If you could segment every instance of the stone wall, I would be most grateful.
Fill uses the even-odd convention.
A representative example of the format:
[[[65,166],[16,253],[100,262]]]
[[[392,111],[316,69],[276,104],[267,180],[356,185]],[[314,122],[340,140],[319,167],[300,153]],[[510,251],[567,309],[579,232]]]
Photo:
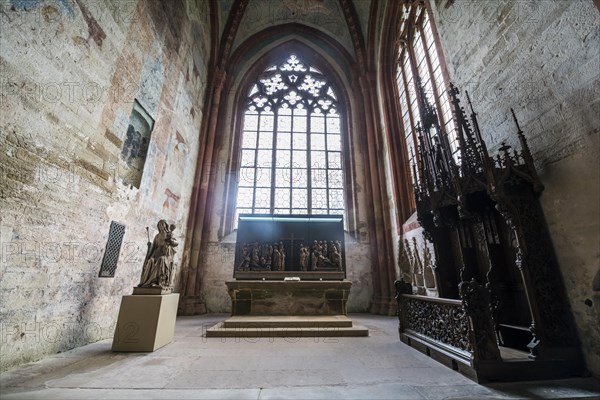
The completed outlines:
[[[0,2],[0,204],[1,267],[0,272],[1,369],[101,339],[112,337],[121,296],[131,293],[131,288],[138,283],[146,248],[146,226],[150,227],[150,236],[156,234],[156,223],[161,217],[177,225],[176,238],[183,244],[196,161],[210,43],[208,1],[106,1],[12,0]],[[123,184],[129,168],[122,152],[135,99],[154,123],[139,187]],[[115,278],[98,278],[111,220],[127,226]],[[180,274],[177,270],[174,282],[177,288]],[[181,248],[175,260],[177,267],[180,262]]]
[[[600,12],[591,0],[497,1],[436,0],[432,6],[451,80],[462,90],[468,90],[479,117],[480,127],[493,155],[504,140],[514,146],[516,129],[510,115],[510,107],[514,109],[531,148],[542,181],[545,187],[541,200],[578,328],[589,370],[600,377],[600,291],[591,284],[599,272],[600,219],[598,201],[600,197],[599,151],[600,109]]]

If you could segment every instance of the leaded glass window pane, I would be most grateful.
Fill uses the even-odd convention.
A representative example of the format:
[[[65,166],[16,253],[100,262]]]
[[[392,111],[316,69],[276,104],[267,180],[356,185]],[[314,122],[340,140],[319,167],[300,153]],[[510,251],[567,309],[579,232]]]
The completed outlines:
[[[330,189],[329,192],[329,206],[332,208],[338,209],[343,208],[343,190],[339,189]]]
[[[254,131],[245,131],[243,137],[242,147],[244,148],[248,148],[252,149],[256,147],[257,141],[257,133]]]
[[[269,208],[271,203],[271,189],[269,188],[256,188],[256,192],[255,201],[254,207],[258,207]]]
[[[307,152],[305,151],[298,151],[296,150],[292,152],[292,166],[295,168],[307,168]]]
[[[311,186],[314,188],[326,188],[327,186],[327,176],[326,174],[327,170],[323,169],[312,169],[311,174]]]
[[[293,144],[293,148],[298,150],[302,150],[307,148],[307,135],[304,133],[295,133],[293,136],[292,142]]]
[[[257,165],[261,167],[270,168],[272,164],[272,150],[264,150],[260,149],[257,153]]]
[[[326,165],[325,151],[313,151],[315,150],[311,151],[311,167],[314,168],[324,168]],[[312,145],[311,146],[311,148],[315,148]]]
[[[315,133],[311,134],[311,148],[314,149],[321,149],[325,148],[325,135],[323,134],[313,134]]]
[[[251,131],[256,131],[258,126],[258,114],[251,113],[247,113],[245,116],[244,123],[244,130]]]
[[[292,117],[289,115],[281,115],[281,113],[278,117],[278,131],[281,132],[291,132],[292,122]]]
[[[241,165],[243,167],[251,167],[255,166],[256,157],[255,152],[255,150],[242,150],[242,154]]]
[[[324,133],[325,131],[325,126],[324,117],[316,115],[312,115],[311,118],[311,132],[316,133]]]
[[[270,149],[272,148],[273,136],[271,132],[261,132],[259,136],[259,138],[258,147],[262,149]]]
[[[338,152],[329,152],[328,155],[328,167],[338,169],[336,168],[341,168],[341,154]]]
[[[341,151],[341,136],[339,135],[328,134],[327,137],[327,149],[330,150]]]
[[[242,168],[240,169],[239,180],[239,186],[254,186],[255,168]]]
[[[292,188],[292,207],[295,208],[299,208],[303,209],[307,208],[308,203],[307,198],[307,192],[305,188],[297,188],[299,189],[294,188],[293,190]]]
[[[272,132],[274,127],[273,122],[274,124],[274,119],[273,115],[269,113],[270,114],[263,113],[260,118],[260,130],[266,132]]]
[[[252,207],[254,193],[254,189],[252,188],[240,188],[238,192],[238,206],[241,207]]]
[[[290,189],[288,188],[277,188],[275,191],[275,207],[278,208],[289,208],[290,206]]]
[[[276,152],[276,166],[279,168],[287,167],[287,168],[291,167],[291,152],[288,150],[283,150],[277,149]]]
[[[313,208],[320,209],[327,209],[327,190],[325,189],[313,189],[312,192],[312,204]]]
[[[271,175],[272,173],[270,168],[259,168],[255,171],[257,171],[256,176],[256,186],[259,187],[270,187],[271,185]]]
[[[277,136],[277,149],[290,149],[292,142],[292,138],[290,134],[286,132],[279,132]]]
[[[330,117],[326,119],[326,124],[327,132],[330,133],[340,133],[340,122],[339,118],[332,118]]]
[[[328,177],[329,187],[343,187],[342,176],[342,171],[340,170],[329,170],[328,173]]]
[[[299,132],[303,133],[306,132],[307,124],[307,120],[306,116],[294,116],[293,121],[293,131],[295,132]]]
[[[296,188],[306,188],[307,186],[307,170],[305,169],[292,169],[292,186]]]
[[[286,168],[285,169],[281,168],[276,168],[275,171],[275,182],[276,186],[281,187],[288,187],[292,186],[290,169]]]

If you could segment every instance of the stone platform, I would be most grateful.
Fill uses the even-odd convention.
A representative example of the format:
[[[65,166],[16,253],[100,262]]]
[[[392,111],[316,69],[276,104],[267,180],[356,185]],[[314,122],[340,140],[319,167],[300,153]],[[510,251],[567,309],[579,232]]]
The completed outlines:
[[[231,317],[207,330],[206,337],[330,337],[353,336],[368,336],[368,329],[361,326],[355,326],[347,314],[346,305],[351,285],[350,281],[294,281],[250,280],[238,280],[226,282],[232,302],[232,312]]]
[[[206,331],[206,337],[233,337],[237,338],[250,337],[344,337],[369,336],[369,331],[366,327],[354,325],[352,320],[344,315],[325,316],[233,316],[224,321],[219,323]]]

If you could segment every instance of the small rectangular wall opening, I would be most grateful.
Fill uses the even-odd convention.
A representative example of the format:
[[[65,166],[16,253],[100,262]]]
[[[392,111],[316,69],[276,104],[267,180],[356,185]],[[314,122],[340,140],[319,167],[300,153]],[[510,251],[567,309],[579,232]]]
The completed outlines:
[[[116,270],[125,230],[125,225],[114,221],[111,221],[110,229],[100,270],[99,277],[114,277]]]

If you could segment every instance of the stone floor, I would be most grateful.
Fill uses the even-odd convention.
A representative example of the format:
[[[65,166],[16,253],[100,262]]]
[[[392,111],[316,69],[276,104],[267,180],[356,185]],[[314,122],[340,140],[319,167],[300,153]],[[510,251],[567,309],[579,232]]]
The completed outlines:
[[[228,316],[216,315],[178,318],[174,342],[152,353],[111,353],[111,340],[101,341],[28,364],[0,375],[1,399],[106,399],[318,399],[549,399],[600,398],[600,381],[592,378],[577,378],[565,380],[521,383],[479,385],[400,342],[397,336],[397,318],[354,314],[351,318],[370,329],[370,337],[316,338],[204,338],[203,331]]]

